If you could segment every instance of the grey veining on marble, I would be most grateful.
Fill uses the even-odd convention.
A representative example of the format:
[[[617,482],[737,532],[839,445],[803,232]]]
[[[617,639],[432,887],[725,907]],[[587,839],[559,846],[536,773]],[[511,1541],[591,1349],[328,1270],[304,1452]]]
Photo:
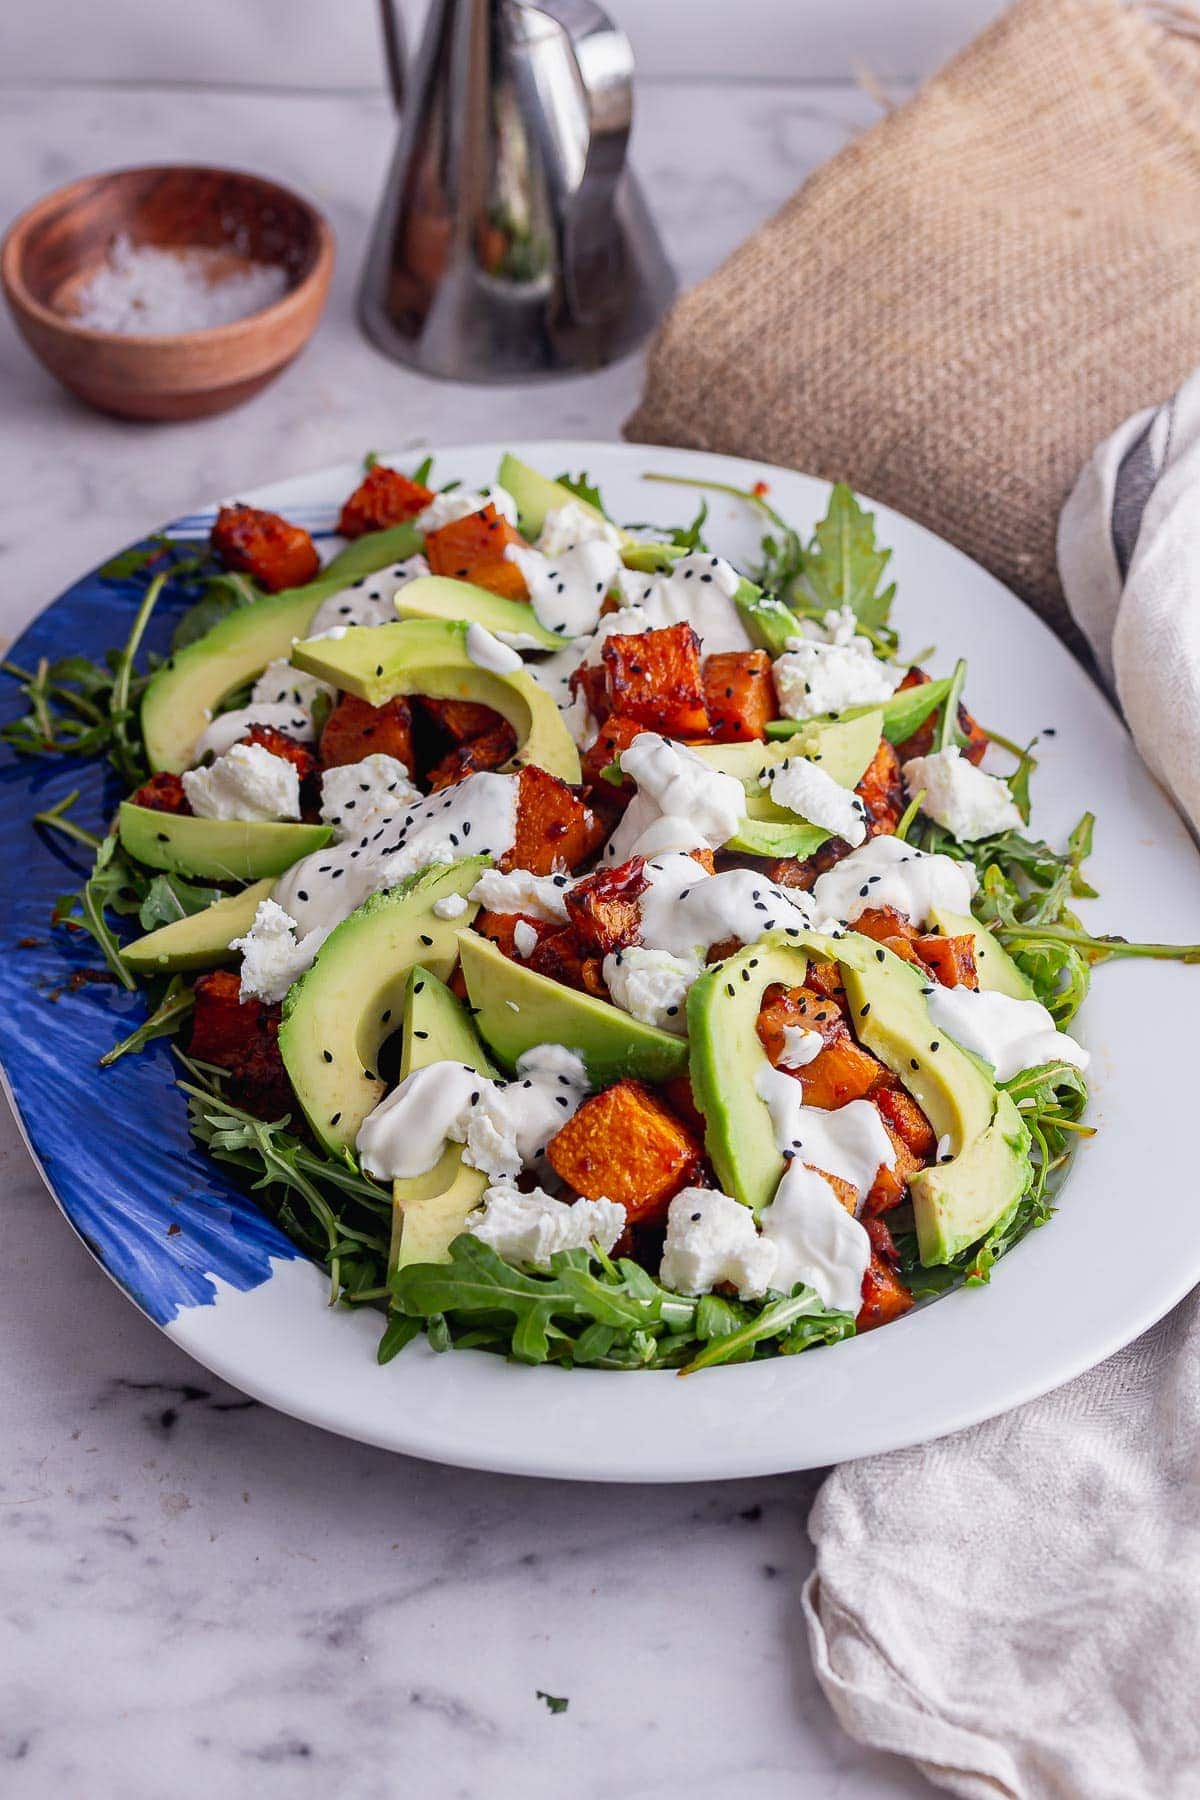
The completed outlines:
[[[0,1789],[6,1800],[192,1800],[192,1796],[392,1796],[601,1800],[721,1800],[736,1786],[767,1800],[809,1793],[835,1800],[928,1793],[919,1776],[844,1739],[813,1680],[800,1620],[798,1591],[812,1559],[803,1525],[814,1477],[671,1489],[577,1487],[442,1470],[333,1438],[246,1401],[178,1353],[107,1281],[56,1213],[5,1112],[0,1122],[0,1185],[5,1221],[0,1307]],[[99,167],[163,157],[240,163],[300,184],[330,212],[342,250],[330,311],[310,352],[275,386],[237,414],[189,427],[138,427],[92,416],[58,393],[0,321],[0,634],[11,634],[76,574],[151,526],[212,496],[389,444],[532,435],[613,436],[637,394],[638,366],[529,391],[462,390],[427,382],[380,360],[359,338],[348,313],[367,219],[388,151],[392,123],[382,98],[9,90],[0,109],[0,223],[51,185]],[[643,94],[637,161],[685,281],[701,276],[874,110],[861,93],[669,86]],[[556,1716],[535,1695],[539,1688],[571,1702]]]

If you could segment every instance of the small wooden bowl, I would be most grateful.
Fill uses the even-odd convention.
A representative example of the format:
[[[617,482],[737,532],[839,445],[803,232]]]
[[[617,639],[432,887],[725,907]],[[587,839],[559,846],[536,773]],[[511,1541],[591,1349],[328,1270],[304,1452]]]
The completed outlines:
[[[281,372],[307,342],[324,307],[333,268],[335,244],[328,224],[311,205],[285,188],[252,174],[199,166],[163,166],[123,170],[81,179],[46,196],[15,221],[0,248],[0,280],[20,332],[41,363],[71,392],[101,410],[133,419],[178,420],[215,414],[247,400]],[[288,291],[273,305],[239,320],[207,329],[171,335],[134,335],[89,329],[71,318],[72,297],[106,257],[114,238],[123,232],[137,246],[220,249],[230,253],[231,267],[244,259],[281,265],[288,274]]]

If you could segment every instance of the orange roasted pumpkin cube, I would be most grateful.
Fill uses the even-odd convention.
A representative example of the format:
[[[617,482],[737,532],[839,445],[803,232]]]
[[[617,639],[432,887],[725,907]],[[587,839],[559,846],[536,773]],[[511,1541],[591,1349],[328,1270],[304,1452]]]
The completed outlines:
[[[474,929],[492,942],[511,960],[520,961],[528,960],[516,948],[517,927],[524,924],[534,933],[537,943],[560,930],[559,924],[517,913],[500,913],[481,908],[474,919]]]
[[[882,1086],[872,1093],[871,1099],[888,1127],[903,1140],[910,1150],[924,1162],[933,1157],[937,1141],[936,1133],[921,1107],[903,1087],[894,1084],[889,1086]]]
[[[491,729],[458,745],[428,772],[428,781],[431,792],[456,784],[475,772],[499,769],[511,759],[516,747],[516,733],[505,720],[499,719]]]
[[[179,774],[162,771],[153,774],[129,797],[130,804],[154,811],[183,816],[191,815],[192,809]]]
[[[825,1046],[804,1066],[791,1071],[803,1086],[805,1103],[830,1111],[870,1093],[877,1084],[890,1078],[885,1065],[856,1042],[836,1001],[808,987],[785,988],[775,983],[767,989],[757,1023],[758,1036],[769,1059],[778,1066],[785,1044],[784,1027],[793,1025],[819,1034]]]
[[[573,925],[552,927],[526,959],[530,969],[564,985],[600,998],[608,998],[608,991],[602,974],[602,959],[586,952]]]
[[[262,1118],[279,1118],[294,1110],[294,1097],[278,1047],[278,1031],[282,1008],[253,999],[241,1000],[239,976],[232,970],[217,970],[200,976],[194,986],[194,1002],[188,1047],[190,1056],[228,1071],[227,1091],[231,1101]]]
[[[873,1251],[862,1283],[862,1303],[856,1319],[856,1327],[860,1333],[889,1323],[910,1309],[913,1304],[912,1293],[902,1279],[877,1252]]]
[[[439,698],[424,695],[416,698],[414,703],[418,710],[444,733],[455,746],[467,742],[490,731],[502,721],[502,716],[491,707],[475,702],[452,698]]]
[[[247,573],[271,593],[303,584],[313,579],[320,569],[320,560],[312,538],[308,532],[275,513],[235,503],[220,509],[210,535],[212,548],[227,568]]]
[[[886,738],[881,738],[871,763],[855,788],[855,792],[864,803],[870,820],[869,835],[893,834],[905,809],[906,801],[901,775],[900,761],[894,748]]]
[[[533,764],[520,769],[514,846],[500,861],[501,870],[523,869],[542,875],[571,871],[596,851],[606,834],[606,827],[570,786]]]
[[[422,511],[434,498],[433,490],[382,464],[375,464],[342,506],[338,528],[342,537],[353,538],[407,521]]]
[[[771,661],[766,651],[760,649],[746,652],[724,652],[711,654],[703,664],[703,693],[710,719],[709,736],[713,742],[727,743],[765,739],[767,723],[778,716]]]
[[[564,895],[566,908],[583,944],[590,953],[602,956],[639,942],[641,920],[640,897],[647,887],[644,858],[636,857],[618,867],[601,869],[586,877]]]
[[[426,535],[424,553],[433,574],[470,582],[503,597],[515,600],[528,600],[527,586],[519,568],[505,557],[506,546],[524,542],[514,527],[489,503],[480,510]]]
[[[326,769],[360,761],[374,753],[391,755],[411,772],[413,765],[411,712],[407,700],[398,696],[377,708],[354,696],[345,694],[330,713],[323,729],[319,745],[321,766]]]
[[[979,985],[975,954],[974,939],[968,934],[946,937],[931,934],[918,937],[913,941],[913,948],[921,961],[934,975],[939,983],[948,987],[964,986],[977,991]]]
[[[696,1179],[702,1163],[702,1148],[683,1123],[642,1084],[626,1078],[584,1102],[571,1120],[548,1143],[546,1155],[559,1177],[578,1194],[591,1198],[607,1198],[624,1206],[630,1225],[661,1221],[673,1196]]]
[[[649,728],[677,738],[703,737],[710,727],[701,671],[699,637],[689,624],[682,622],[672,626],[641,633],[608,637],[601,648],[611,712],[637,719]]]
[[[641,721],[622,715],[613,714],[604,721],[593,744],[584,752],[582,760],[583,780],[594,789],[593,801],[615,810],[625,810],[635,790],[631,780],[618,785],[604,777],[603,770],[613,763],[647,727]]]
[[[881,1164],[863,1205],[864,1214],[874,1217],[889,1211],[903,1200],[912,1177],[927,1164],[928,1157],[916,1153],[896,1127],[892,1125],[881,1107],[880,1112],[895,1153],[894,1165],[890,1168]],[[873,1093],[870,1097],[874,1103],[878,1097]]]

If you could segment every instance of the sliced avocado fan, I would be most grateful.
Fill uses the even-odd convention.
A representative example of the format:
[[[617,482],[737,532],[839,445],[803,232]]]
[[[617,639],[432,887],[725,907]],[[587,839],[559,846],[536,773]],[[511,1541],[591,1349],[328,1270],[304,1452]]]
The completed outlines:
[[[275,882],[265,878],[240,892],[217,901],[198,913],[173,921],[135,940],[121,950],[121,958],[136,974],[149,975],[204,970],[235,959],[230,944],[250,931],[259,903],[270,896]]]
[[[802,735],[781,743],[751,742],[731,745],[693,746],[693,752],[710,766],[741,779],[747,791],[747,814],[737,834],[724,847],[731,852],[773,857],[807,857],[831,836],[829,829],[811,824],[773,801],[760,784],[760,777],[796,756],[811,759],[838,784],[852,791],[869,766],[880,742],[880,710],[875,708],[856,718],[834,722],[808,721]]]
[[[221,820],[161,812],[124,801],[118,811],[118,835],[125,851],[151,868],[225,881],[250,880],[281,874],[296,861],[328,844],[333,831],[326,825],[265,821]]]
[[[470,583],[448,577],[423,576],[405,585],[394,597],[399,618],[476,622],[495,634],[507,633],[535,640],[531,647],[560,651],[571,641],[541,625],[529,602],[511,600]]]

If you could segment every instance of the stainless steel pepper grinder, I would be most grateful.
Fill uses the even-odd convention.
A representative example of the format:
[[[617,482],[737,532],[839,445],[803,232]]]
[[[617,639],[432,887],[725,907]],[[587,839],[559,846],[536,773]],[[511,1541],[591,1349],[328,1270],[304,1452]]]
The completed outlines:
[[[403,114],[399,143],[377,217],[360,289],[360,316],[367,334],[383,352],[428,374],[468,381],[507,381],[596,369],[627,353],[650,331],[675,291],[676,283],[626,157],[632,110],[633,55],[627,39],[593,0],[433,0],[411,82],[404,73],[395,0],[381,0],[390,82]]]

